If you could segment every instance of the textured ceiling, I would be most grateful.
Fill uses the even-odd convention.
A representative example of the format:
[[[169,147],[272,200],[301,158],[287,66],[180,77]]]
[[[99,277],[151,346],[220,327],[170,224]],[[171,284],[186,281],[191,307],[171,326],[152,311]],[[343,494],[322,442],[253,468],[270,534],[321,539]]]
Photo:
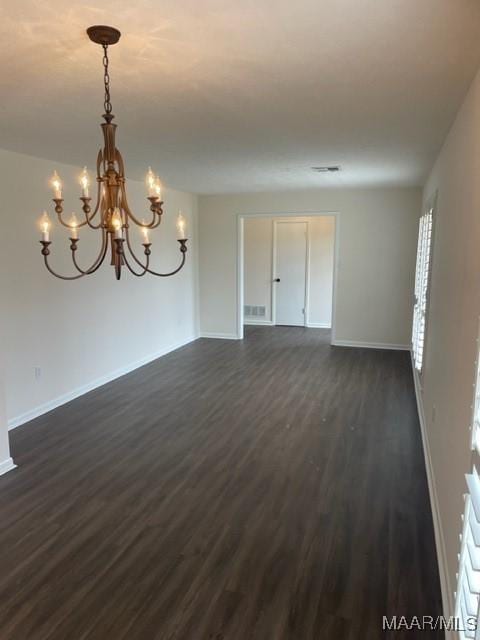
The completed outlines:
[[[170,186],[205,193],[327,186],[421,185],[434,159],[480,62],[480,2],[473,0],[182,0],[86,3],[75,0],[4,0],[0,6],[0,147],[73,164],[93,166],[100,137],[99,122],[103,107],[101,49],[88,40],[84,30],[90,24],[113,24],[124,33],[119,44],[111,49],[112,102],[119,130],[118,144],[124,155],[129,177],[140,178],[151,164]],[[343,171],[335,176],[312,173],[311,165],[341,164]]]

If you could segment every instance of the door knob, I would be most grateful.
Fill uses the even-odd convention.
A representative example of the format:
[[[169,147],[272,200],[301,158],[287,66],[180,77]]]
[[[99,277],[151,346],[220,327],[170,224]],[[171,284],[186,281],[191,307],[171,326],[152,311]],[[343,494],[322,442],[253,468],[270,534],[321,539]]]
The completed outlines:
[[[280,278],[276,278],[275,277],[274,282],[280,282]]]

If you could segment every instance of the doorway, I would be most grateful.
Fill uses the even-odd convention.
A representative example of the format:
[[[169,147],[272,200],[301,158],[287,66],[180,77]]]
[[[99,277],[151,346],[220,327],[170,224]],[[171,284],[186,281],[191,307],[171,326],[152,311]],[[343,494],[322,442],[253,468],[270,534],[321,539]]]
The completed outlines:
[[[241,340],[244,336],[244,325],[282,325],[298,327],[331,329],[330,341],[335,341],[335,319],[339,226],[339,214],[330,213],[290,214],[242,214],[238,216],[238,271],[237,304],[237,337]]]

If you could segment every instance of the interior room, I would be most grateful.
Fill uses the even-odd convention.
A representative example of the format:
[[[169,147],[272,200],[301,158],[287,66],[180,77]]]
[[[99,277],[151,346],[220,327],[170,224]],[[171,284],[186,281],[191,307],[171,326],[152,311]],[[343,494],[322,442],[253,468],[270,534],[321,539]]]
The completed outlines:
[[[480,3],[470,0],[361,0],[278,2],[192,1],[94,3],[7,0],[0,7],[0,293],[0,639],[7,640],[382,640],[386,638],[480,639],[480,251]]]

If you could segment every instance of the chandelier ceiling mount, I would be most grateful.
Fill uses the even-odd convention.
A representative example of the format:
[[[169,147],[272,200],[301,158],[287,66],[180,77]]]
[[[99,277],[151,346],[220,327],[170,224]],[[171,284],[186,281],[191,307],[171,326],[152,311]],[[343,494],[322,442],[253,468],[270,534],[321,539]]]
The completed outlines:
[[[121,36],[121,32],[117,29],[113,27],[104,25],[95,25],[87,28],[87,33],[91,41],[97,44],[106,46],[116,44],[119,40]]]

